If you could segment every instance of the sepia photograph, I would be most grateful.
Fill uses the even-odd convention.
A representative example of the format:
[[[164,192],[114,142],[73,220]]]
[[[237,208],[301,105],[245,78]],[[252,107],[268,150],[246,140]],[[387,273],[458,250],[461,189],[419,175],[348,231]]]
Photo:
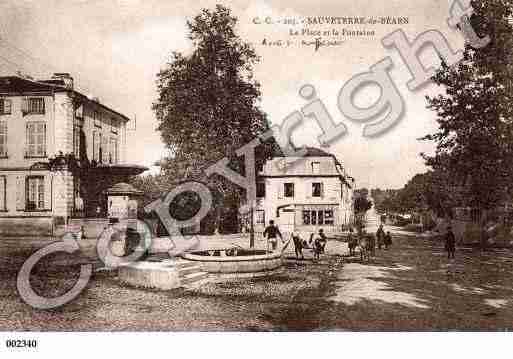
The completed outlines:
[[[177,0],[0,0],[0,354],[9,356],[19,353],[69,357],[76,349],[85,355],[163,355],[173,346],[173,354],[197,357],[327,356],[338,355],[410,357],[503,355],[513,328],[513,3],[509,0],[238,0],[189,2]]]

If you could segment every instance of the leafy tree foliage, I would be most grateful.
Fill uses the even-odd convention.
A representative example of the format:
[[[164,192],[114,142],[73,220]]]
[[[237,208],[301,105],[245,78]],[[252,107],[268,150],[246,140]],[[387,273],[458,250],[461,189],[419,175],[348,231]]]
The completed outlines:
[[[440,191],[432,191],[445,196],[441,202],[475,207],[485,211],[494,207],[507,197],[511,187],[513,145],[512,108],[510,104],[513,94],[512,89],[513,29],[511,24],[512,4],[510,0],[484,0],[479,2],[471,1],[476,13],[470,18],[474,28],[479,36],[489,35],[491,41],[485,48],[473,49],[468,43],[465,47],[464,58],[457,66],[448,67],[444,63],[434,78],[434,82],[446,91],[436,96],[427,98],[429,108],[436,112],[439,130],[423,138],[436,142],[436,153],[432,156],[424,156],[428,165],[433,168],[434,173],[430,175],[430,179]],[[435,204],[437,200],[428,196],[422,200]],[[439,204],[440,209],[447,205]]]
[[[187,179],[194,179],[206,182],[216,193],[215,200],[216,216],[220,218],[225,208],[229,218],[223,219],[232,230],[236,230],[236,210],[243,195],[242,190],[226,179],[219,176],[207,178],[202,174],[204,169],[225,157],[229,159],[231,168],[245,175],[244,159],[237,156],[235,151],[269,129],[265,114],[258,107],[260,96],[260,85],[253,77],[253,68],[259,59],[253,48],[242,40],[235,31],[237,20],[225,6],[217,5],[214,10],[204,9],[186,25],[189,31],[188,38],[192,43],[192,51],[189,55],[173,51],[170,62],[157,74],[158,97],[153,106],[158,122],[157,128],[171,155],[160,162],[164,179],[149,178],[156,186],[171,187],[178,182]],[[263,163],[277,148],[275,141],[271,140],[256,149],[256,165],[258,169]],[[191,207],[195,206],[194,201],[190,201]]]
[[[365,188],[361,188],[363,189],[359,189],[355,190],[354,207],[354,209],[355,213],[359,214],[363,214],[372,208],[372,203],[368,198],[368,190]]]

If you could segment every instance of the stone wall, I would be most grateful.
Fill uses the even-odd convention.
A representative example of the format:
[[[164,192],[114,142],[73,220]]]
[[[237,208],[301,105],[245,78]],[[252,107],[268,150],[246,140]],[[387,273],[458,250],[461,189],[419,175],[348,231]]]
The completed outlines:
[[[0,241],[2,237],[29,237],[34,236],[49,237],[54,235],[54,218],[50,217],[0,217]]]

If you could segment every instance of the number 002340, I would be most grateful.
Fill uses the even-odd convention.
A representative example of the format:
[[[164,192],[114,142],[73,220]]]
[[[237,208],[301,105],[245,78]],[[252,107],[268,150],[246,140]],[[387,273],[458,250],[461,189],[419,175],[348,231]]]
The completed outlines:
[[[37,346],[37,340],[21,340],[14,339],[10,340],[6,340],[6,347],[9,348],[36,348]]]

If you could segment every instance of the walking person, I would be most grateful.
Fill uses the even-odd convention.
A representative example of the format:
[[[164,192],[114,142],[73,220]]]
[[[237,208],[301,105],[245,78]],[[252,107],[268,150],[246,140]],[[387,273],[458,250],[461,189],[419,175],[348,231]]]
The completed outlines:
[[[392,239],[390,231],[387,231],[385,237],[384,236],[384,241],[385,249],[387,249],[391,246],[392,242]]]
[[[303,241],[298,232],[294,232],[292,235],[293,243],[294,243],[296,259],[299,259],[299,256],[301,256],[301,259],[304,259],[304,256],[302,251],[303,247]]]
[[[349,228],[348,240],[349,254],[350,256],[354,256],[355,254],[355,248],[357,247],[358,243],[357,235],[356,237],[355,234],[354,236],[352,227]]]
[[[382,246],[384,243],[384,238],[385,234],[383,228],[383,224],[380,224],[376,234],[378,249],[381,250]]]
[[[372,233],[367,233],[366,235],[367,239],[368,247],[370,254],[370,256],[374,257],[375,255],[376,239]]]
[[[272,250],[275,251],[277,247],[277,236],[279,236],[281,241],[283,242],[283,238],[281,233],[278,228],[274,223],[274,220],[270,220],[268,225],[265,229],[263,233],[264,239],[267,235],[267,239],[269,243],[271,243]]]
[[[448,253],[448,259],[455,258],[455,242],[456,242],[454,234],[451,227],[447,227],[447,232],[445,238],[445,248]]]
[[[312,247],[314,256],[314,260],[318,260],[320,259],[320,255],[323,250],[323,245],[320,237],[316,237],[313,242]]]
[[[324,232],[322,228],[320,229],[319,230],[319,240],[321,248],[321,253],[323,253],[325,252],[325,248],[327,243],[327,237]]]
[[[369,238],[366,233],[365,229],[363,229],[360,233],[358,237],[358,245],[359,245],[361,261],[367,260],[368,261],[369,260],[370,246],[369,242]]]

